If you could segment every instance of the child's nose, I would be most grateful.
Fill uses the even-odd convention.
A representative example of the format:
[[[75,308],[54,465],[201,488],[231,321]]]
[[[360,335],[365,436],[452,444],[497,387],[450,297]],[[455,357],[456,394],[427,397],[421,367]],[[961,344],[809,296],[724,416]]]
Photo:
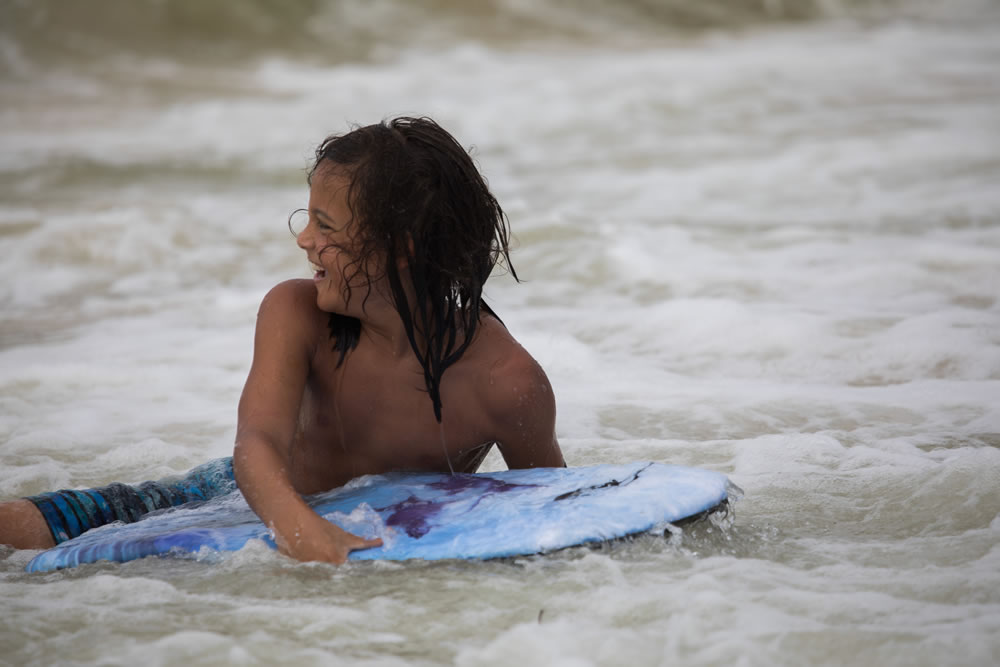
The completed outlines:
[[[308,249],[310,246],[310,242],[311,240],[308,235],[308,227],[297,234],[296,239],[297,245],[302,249]]]

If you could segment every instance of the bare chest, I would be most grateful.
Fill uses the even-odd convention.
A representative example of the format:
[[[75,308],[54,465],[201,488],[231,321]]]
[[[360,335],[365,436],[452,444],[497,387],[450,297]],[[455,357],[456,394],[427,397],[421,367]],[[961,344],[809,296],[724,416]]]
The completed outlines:
[[[474,470],[488,449],[484,444],[491,442],[489,429],[476,396],[475,379],[458,367],[449,369],[442,384],[442,423],[437,422],[422,374],[414,364],[382,365],[367,363],[363,355],[348,358],[338,369],[333,359],[317,358],[303,397],[296,448],[303,462],[301,474],[321,487],[340,484],[355,476],[397,470]]]

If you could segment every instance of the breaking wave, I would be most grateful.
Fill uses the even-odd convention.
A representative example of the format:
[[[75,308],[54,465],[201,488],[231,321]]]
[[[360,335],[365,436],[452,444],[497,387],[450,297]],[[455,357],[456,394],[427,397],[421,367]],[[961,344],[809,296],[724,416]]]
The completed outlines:
[[[16,0],[0,6],[0,63],[8,73],[26,65],[100,63],[109,59],[138,57],[164,61],[221,63],[275,56],[312,59],[329,63],[367,60],[415,47],[440,47],[470,41],[499,45],[528,42],[634,42],[651,38],[712,30],[834,19],[881,20],[897,18],[944,18],[997,9],[996,0],[964,0],[944,6],[927,0],[644,0],[374,0],[364,3],[341,0],[243,0],[237,3],[207,3],[200,0],[94,0],[83,4],[74,0]]]

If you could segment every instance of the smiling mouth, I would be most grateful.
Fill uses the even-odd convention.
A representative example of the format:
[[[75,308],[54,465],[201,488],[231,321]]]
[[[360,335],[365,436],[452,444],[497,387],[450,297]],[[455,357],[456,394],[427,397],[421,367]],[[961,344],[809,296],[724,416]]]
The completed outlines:
[[[326,270],[320,266],[314,263],[310,262],[310,266],[314,273],[313,280],[320,280],[326,277]]]

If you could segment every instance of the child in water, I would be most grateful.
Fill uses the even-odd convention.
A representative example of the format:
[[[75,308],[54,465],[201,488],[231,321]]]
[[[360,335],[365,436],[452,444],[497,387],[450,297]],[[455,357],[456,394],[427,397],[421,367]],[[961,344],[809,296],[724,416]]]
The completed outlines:
[[[509,468],[565,466],[556,437],[554,393],[542,369],[482,300],[482,288],[500,256],[509,264],[507,219],[465,150],[439,125],[427,118],[399,118],[326,139],[318,148],[312,170],[308,208],[292,215],[303,222],[296,239],[315,272],[312,280],[290,280],[276,285],[262,300],[257,321],[252,365],[240,400],[232,475],[247,501],[272,532],[280,552],[303,561],[344,562],[351,551],[381,544],[346,532],[315,514],[301,497],[337,487],[358,476],[399,470],[474,472],[495,442]],[[210,495],[197,475],[184,481],[193,487],[184,492],[152,482],[134,488],[118,484],[96,490],[56,492],[0,504],[0,542],[20,548],[45,548],[109,520],[134,520],[147,511]]]

